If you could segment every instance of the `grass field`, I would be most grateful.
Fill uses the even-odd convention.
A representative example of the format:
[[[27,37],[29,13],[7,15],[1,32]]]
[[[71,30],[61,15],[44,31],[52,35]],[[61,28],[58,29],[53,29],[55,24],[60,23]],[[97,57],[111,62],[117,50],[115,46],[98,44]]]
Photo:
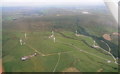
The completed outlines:
[[[20,45],[19,39],[22,38],[24,39],[24,33],[22,32],[6,32],[4,33],[9,33],[2,39],[6,41],[3,45],[3,54],[4,52],[3,58],[3,62],[4,68],[6,72],[16,71],[17,72],[21,71],[34,72],[45,72],[43,71],[49,72],[53,72],[53,71],[57,72],[61,72],[71,67],[76,68],[78,71],[83,72],[96,72],[100,69],[103,69],[104,72],[110,72],[108,71],[116,72],[117,70],[117,64],[115,64],[113,59],[110,55],[106,55],[92,48],[90,48],[85,44],[81,41],[76,40],[63,37],[63,36],[56,32],[55,33],[56,41],[54,44],[53,40],[48,38],[51,34],[51,32],[46,31],[44,32],[33,32],[32,34],[29,32],[27,32],[27,39],[25,40],[26,44],[24,45]],[[62,33],[68,36],[75,37],[73,38],[79,39],[83,39],[90,43],[91,45],[93,42],[93,40],[91,38],[82,36],[78,37],[75,36],[74,33],[67,31],[63,31]],[[34,50],[36,50],[46,56],[39,55],[28,60],[24,61],[21,60],[21,57],[29,55],[37,51]],[[107,61],[106,59],[113,61],[111,63],[107,63]],[[86,53],[79,50],[83,50],[89,53]],[[57,67],[56,64],[57,62],[58,62]],[[78,48],[78,49],[76,48],[77,46]],[[58,60],[59,57],[59,62]],[[7,44],[7,48],[6,46]],[[60,52],[60,56],[59,54]],[[94,55],[91,55],[92,54]],[[56,65],[56,68],[55,67]]]
[[[117,52],[118,50],[116,43],[116,39],[112,41],[107,41],[102,38],[102,35],[106,33],[108,34],[112,34],[113,32],[117,32],[117,26],[110,13],[103,11],[107,9],[98,8],[97,10],[94,10],[94,7],[90,7],[90,9],[79,10],[75,8],[43,8],[27,8],[17,7],[13,8],[5,7],[7,8],[3,8],[3,14],[2,19],[3,17],[2,24],[3,22],[2,39],[2,49],[3,67],[5,72],[117,72],[118,70],[118,64],[115,63],[115,60],[118,56]],[[30,58],[22,62],[22,60],[21,59],[26,56]],[[87,11],[91,13],[86,15],[81,13],[84,11]],[[108,46],[106,44],[110,45],[112,55],[108,52],[109,50]],[[96,45],[100,47],[98,48],[94,48],[93,45],[96,41]],[[79,36],[75,35],[77,30]],[[100,41],[102,41],[103,39],[104,43]]]

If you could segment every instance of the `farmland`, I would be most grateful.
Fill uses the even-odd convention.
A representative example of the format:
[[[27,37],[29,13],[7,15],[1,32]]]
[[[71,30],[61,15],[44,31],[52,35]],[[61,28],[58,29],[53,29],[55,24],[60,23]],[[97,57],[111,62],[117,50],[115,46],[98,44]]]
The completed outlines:
[[[106,13],[103,9],[99,8],[98,11],[102,11],[101,12],[97,12],[97,10],[91,10],[85,9],[86,10],[81,10],[66,8],[22,8],[21,6],[20,10],[17,10],[17,8],[8,8],[10,7],[2,9],[4,13],[3,16],[3,40],[2,38],[3,43],[2,45],[3,49],[2,54],[3,52],[3,63],[4,71],[7,72],[67,72],[99,72],[97,71],[106,72],[117,72],[118,70],[118,63],[115,63],[115,60],[118,56],[118,46],[115,41],[108,41],[102,38],[102,35],[106,33],[112,34],[113,32],[117,32],[117,26],[115,21],[110,14],[106,9]],[[21,60],[22,57],[30,55],[35,53],[39,54],[38,55],[24,61]],[[109,49],[109,48],[106,44],[106,43],[110,46],[111,50],[111,54],[115,57],[115,59],[108,53]],[[94,41],[97,43],[95,44],[101,48],[94,48],[93,46]],[[86,11],[87,11],[91,13],[92,14],[84,14],[81,12]],[[20,40],[22,40],[22,45],[20,44]],[[105,43],[102,42],[103,39]],[[77,37],[76,34],[76,30],[77,32]]]

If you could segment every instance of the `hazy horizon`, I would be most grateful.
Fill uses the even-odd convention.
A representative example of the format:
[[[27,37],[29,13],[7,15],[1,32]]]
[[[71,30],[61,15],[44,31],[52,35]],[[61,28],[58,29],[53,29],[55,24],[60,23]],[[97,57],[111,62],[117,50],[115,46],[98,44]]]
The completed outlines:
[[[4,7],[11,7],[12,5],[12,7],[16,6],[14,7],[19,6],[54,6],[59,5],[57,6],[62,5],[81,5],[81,6],[85,5],[86,7],[86,5],[90,6],[103,5],[104,5],[104,4],[103,0],[83,0],[85,1],[81,0],[38,0],[40,1],[36,0],[3,0],[5,1],[2,0],[2,4],[0,6],[2,5]]]

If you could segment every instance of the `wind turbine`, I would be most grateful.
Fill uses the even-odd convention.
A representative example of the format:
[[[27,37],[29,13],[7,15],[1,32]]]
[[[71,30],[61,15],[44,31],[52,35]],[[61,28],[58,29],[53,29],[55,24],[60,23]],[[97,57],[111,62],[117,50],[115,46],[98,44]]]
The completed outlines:
[[[27,36],[26,32],[25,31],[25,33],[24,35],[26,40]]]
[[[22,39],[20,37],[20,43],[22,46]]]

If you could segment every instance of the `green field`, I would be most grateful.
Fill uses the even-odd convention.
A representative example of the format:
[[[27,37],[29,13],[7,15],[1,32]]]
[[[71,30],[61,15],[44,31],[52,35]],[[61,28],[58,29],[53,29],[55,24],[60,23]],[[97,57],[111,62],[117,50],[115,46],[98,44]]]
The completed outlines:
[[[92,11],[92,10],[89,12],[96,14],[94,15],[84,15],[81,13],[79,13],[83,10],[75,10],[78,12],[73,13],[72,11],[68,12],[69,11],[64,11],[62,8],[57,10],[58,9],[53,8],[49,9],[50,8],[42,9],[31,9],[33,8],[26,10],[21,8],[18,12],[18,10],[13,8],[13,11],[5,10],[3,10],[4,14],[3,15],[3,35],[2,39],[3,67],[5,72],[67,72],[117,72],[118,70],[118,64],[116,64],[114,58],[108,53],[109,49],[105,42],[110,46],[111,50],[111,54],[115,57],[115,60],[118,56],[117,51],[118,51],[117,46],[115,40],[113,42],[111,41],[107,41],[102,38],[103,33],[109,33],[116,32],[116,26],[113,26],[115,23],[110,14],[102,13],[101,13],[96,10],[97,11]],[[37,53],[37,56],[32,57],[24,61],[21,60],[22,57],[27,56],[34,54],[35,53]],[[92,48],[94,41],[96,41],[96,45],[100,47],[100,48]],[[77,31],[80,36],[76,36],[76,29]],[[57,17],[58,11],[61,16]],[[102,39],[105,43],[100,42]],[[55,35],[53,37],[49,38],[49,37],[53,35]],[[51,34],[53,30],[54,34]],[[22,40],[22,46],[20,40]],[[71,9],[66,8],[69,10]],[[26,33],[26,38],[25,36]],[[55,42],[54,40],[55,37]]]
[[[54,44],[53,40],[48,38],[51,33],[52,32],[33,32],[32,34],[28,32],[27,33],[26,45],[20,45],[19,39],[22,38],[24,38],[24,33],[22,32],[4,32],[6,33],[10,33],[4,37],[7,42],[3,44],[3,49],[4,47],[3,54],[4,52],[3,58],[3,62],[4,68],[6,72],[22,72],[26,71],[29,72],[45,72],[43,71],[49,72],[53,72],[57,62],[58,62],[58,64],[55,70],[55,72],[61,72],[70,67],[74,67],[75,68],[81,72],[96,72],[100,69],[102,68],[104,72],[110,72],[108,71],[116,72],[117,70],[117,64],[115,64],[113,59],[110,55],[106,55],[94,49],[90,48],[85,44],[81,41],[66,38],[55,32],[56,41]],[[21,60],[21,57],[29,55],[37,51],[33,50],[36,49],[39,52],[43,53],[46,56],[43,56],[39,55],[28,60],[24,61]],[[91,38],[87,37],[75,37],[72,32],[65,32],[67,31],[63,32],[63,33],[69,36],[70,35],[78,39],[83,39],[87,41],[91,44],[93,43],[93,40]],[[79,51],[81,49],[90,53],[90,54]],[[106,59],[113,61],[111,63],[107,63],[107,61]],[[59,63],[58,61],[58,57],[59,57],[58,53],[60,53],[60,58]],[[74,46],[78,47],[78,49],[74,47]],[[93,54],[95,55],[90,55]],[[34,49],[32,49],[33,47]],[[72,44],[74,45],[71,45]]]

